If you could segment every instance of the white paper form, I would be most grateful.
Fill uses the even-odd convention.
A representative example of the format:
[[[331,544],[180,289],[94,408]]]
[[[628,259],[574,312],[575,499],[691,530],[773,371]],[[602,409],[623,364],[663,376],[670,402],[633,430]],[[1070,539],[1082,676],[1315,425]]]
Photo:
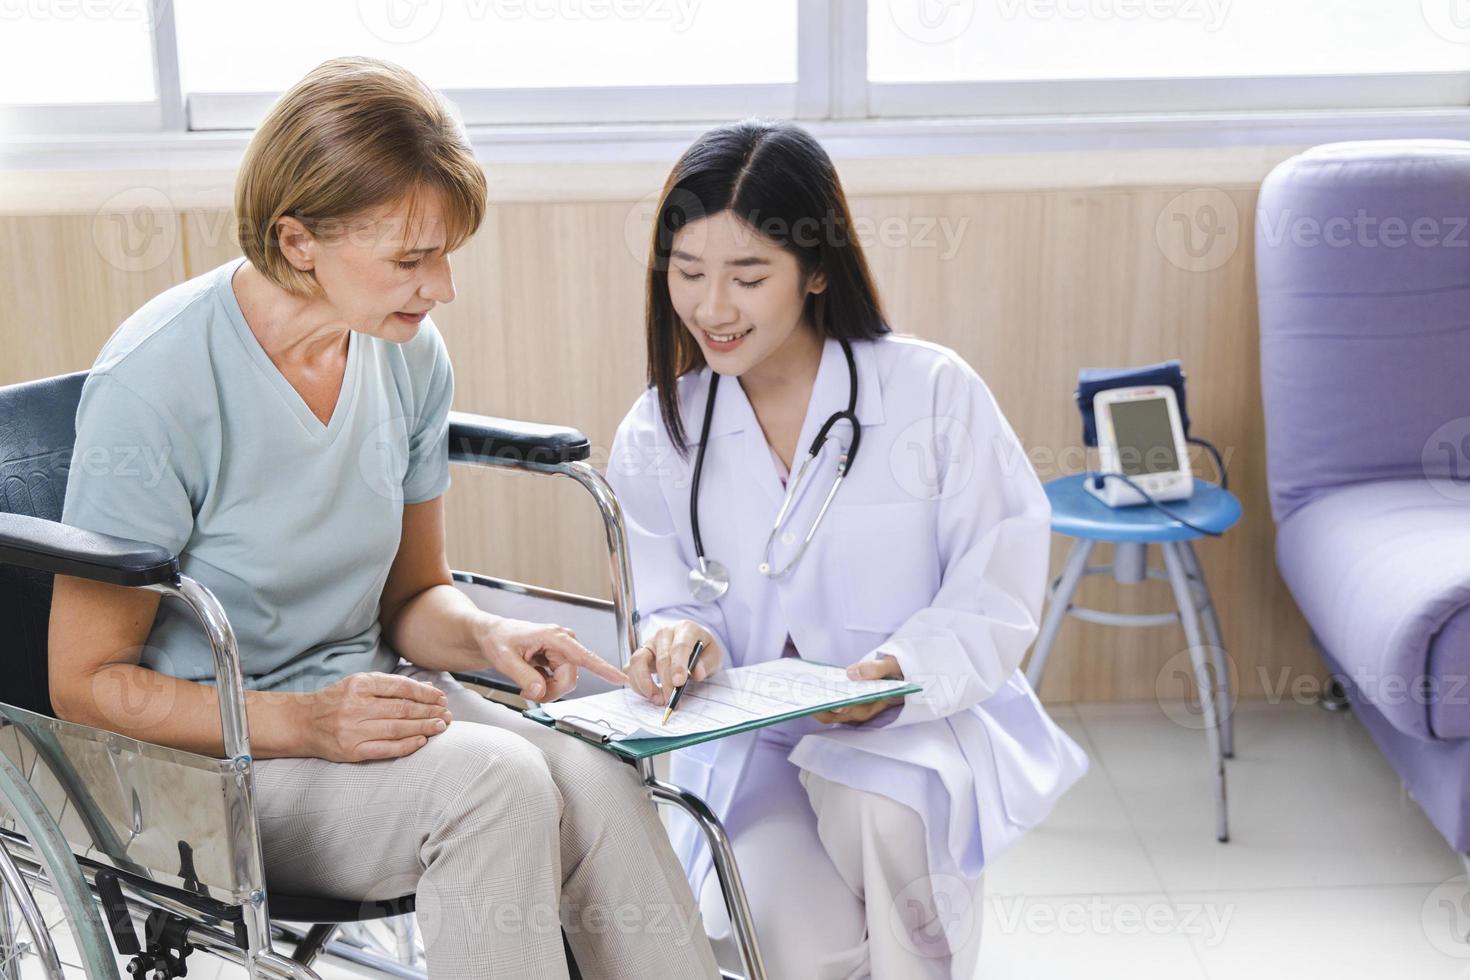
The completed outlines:
[[[565,718],[606,731],[613,740],[697,735],[906,687],[902,680],[849,680],[843,667],[808,662],[795,657],[719,671],[707,681],[688,684],[667,726],[661,723],[665,708],[626,688],[578,699],[542,704],[541,709],[556,720]]]

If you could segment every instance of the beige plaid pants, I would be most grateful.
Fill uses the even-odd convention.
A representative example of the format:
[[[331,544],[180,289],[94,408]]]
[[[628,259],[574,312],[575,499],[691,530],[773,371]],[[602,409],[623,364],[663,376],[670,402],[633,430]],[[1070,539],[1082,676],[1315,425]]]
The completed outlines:
[[[652,803],[635,770],[603,751],[537,724],[468,690],[444,672],[427,671],[401,660],[396,671],[445,690],[455,721],[418,751],[399,759],[348,764],[307,757],[259,760],[255,767],[255,787],[268,885],[287,892],[370,902],[414,892],[431,978],[567,978],[562,939],[563,929],[584,978],[718,977],[717,967],[695,902]]]

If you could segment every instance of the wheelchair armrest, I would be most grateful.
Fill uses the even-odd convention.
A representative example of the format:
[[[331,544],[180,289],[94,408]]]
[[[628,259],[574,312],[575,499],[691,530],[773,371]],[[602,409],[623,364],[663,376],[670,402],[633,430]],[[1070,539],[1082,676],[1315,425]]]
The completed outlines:
[[[56,522],[19,514],[0,513],[0,562],[44,572],[77,577],[107,584],[131,587],[144,587],[176,581],[180,572],[176,557],[162,547],[72,527]]]
[[[558,464],[586,460],[591,454],[590,442],[584,434],[572,428],[458,412],[450,412],[449,448],[451,461],[459,463],[512,464]]]

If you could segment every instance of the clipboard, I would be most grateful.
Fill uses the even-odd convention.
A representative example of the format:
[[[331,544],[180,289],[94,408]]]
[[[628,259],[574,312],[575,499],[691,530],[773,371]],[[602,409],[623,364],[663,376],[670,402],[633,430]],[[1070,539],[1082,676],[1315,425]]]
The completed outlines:
[[[628,761],[635,762],[694,745],[751,731],[836,708],[863,704],[921,693],[922,688],[918,683],[906,682],[902,686],[871,694],[840,699],[697,734],[663,737],[617,738],[620,733],[594,721],[571,716],[555,719],[537,706],[522,712],[526,717],[564,733],[591,743]],[[816,661],[805,661],[811,664],[840,668],[840,665],[826,664]]]

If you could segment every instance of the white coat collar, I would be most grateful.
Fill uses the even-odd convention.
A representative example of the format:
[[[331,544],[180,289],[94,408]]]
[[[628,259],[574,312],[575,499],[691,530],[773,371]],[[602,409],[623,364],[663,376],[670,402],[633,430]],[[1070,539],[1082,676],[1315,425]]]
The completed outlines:
[[[820,425],[833,413],[847,408],[849,393],[849,379],[846,361],[839,340],[829,337],[825,341],[798,450],[804,455]],[[862,426],[880,425],[884,422],[883,401],[873,341],[855,340],[851,342],[858,379],[857,417]],[[711,436],[742,431],[748,427],[759,433],[759,423],[744,391],[735,378],[724,378],[719,386],[711,428]],[[689,434],[697,440],[712,370],[707,366],[701,369],[698,402],[693,413],[695,429]]]

